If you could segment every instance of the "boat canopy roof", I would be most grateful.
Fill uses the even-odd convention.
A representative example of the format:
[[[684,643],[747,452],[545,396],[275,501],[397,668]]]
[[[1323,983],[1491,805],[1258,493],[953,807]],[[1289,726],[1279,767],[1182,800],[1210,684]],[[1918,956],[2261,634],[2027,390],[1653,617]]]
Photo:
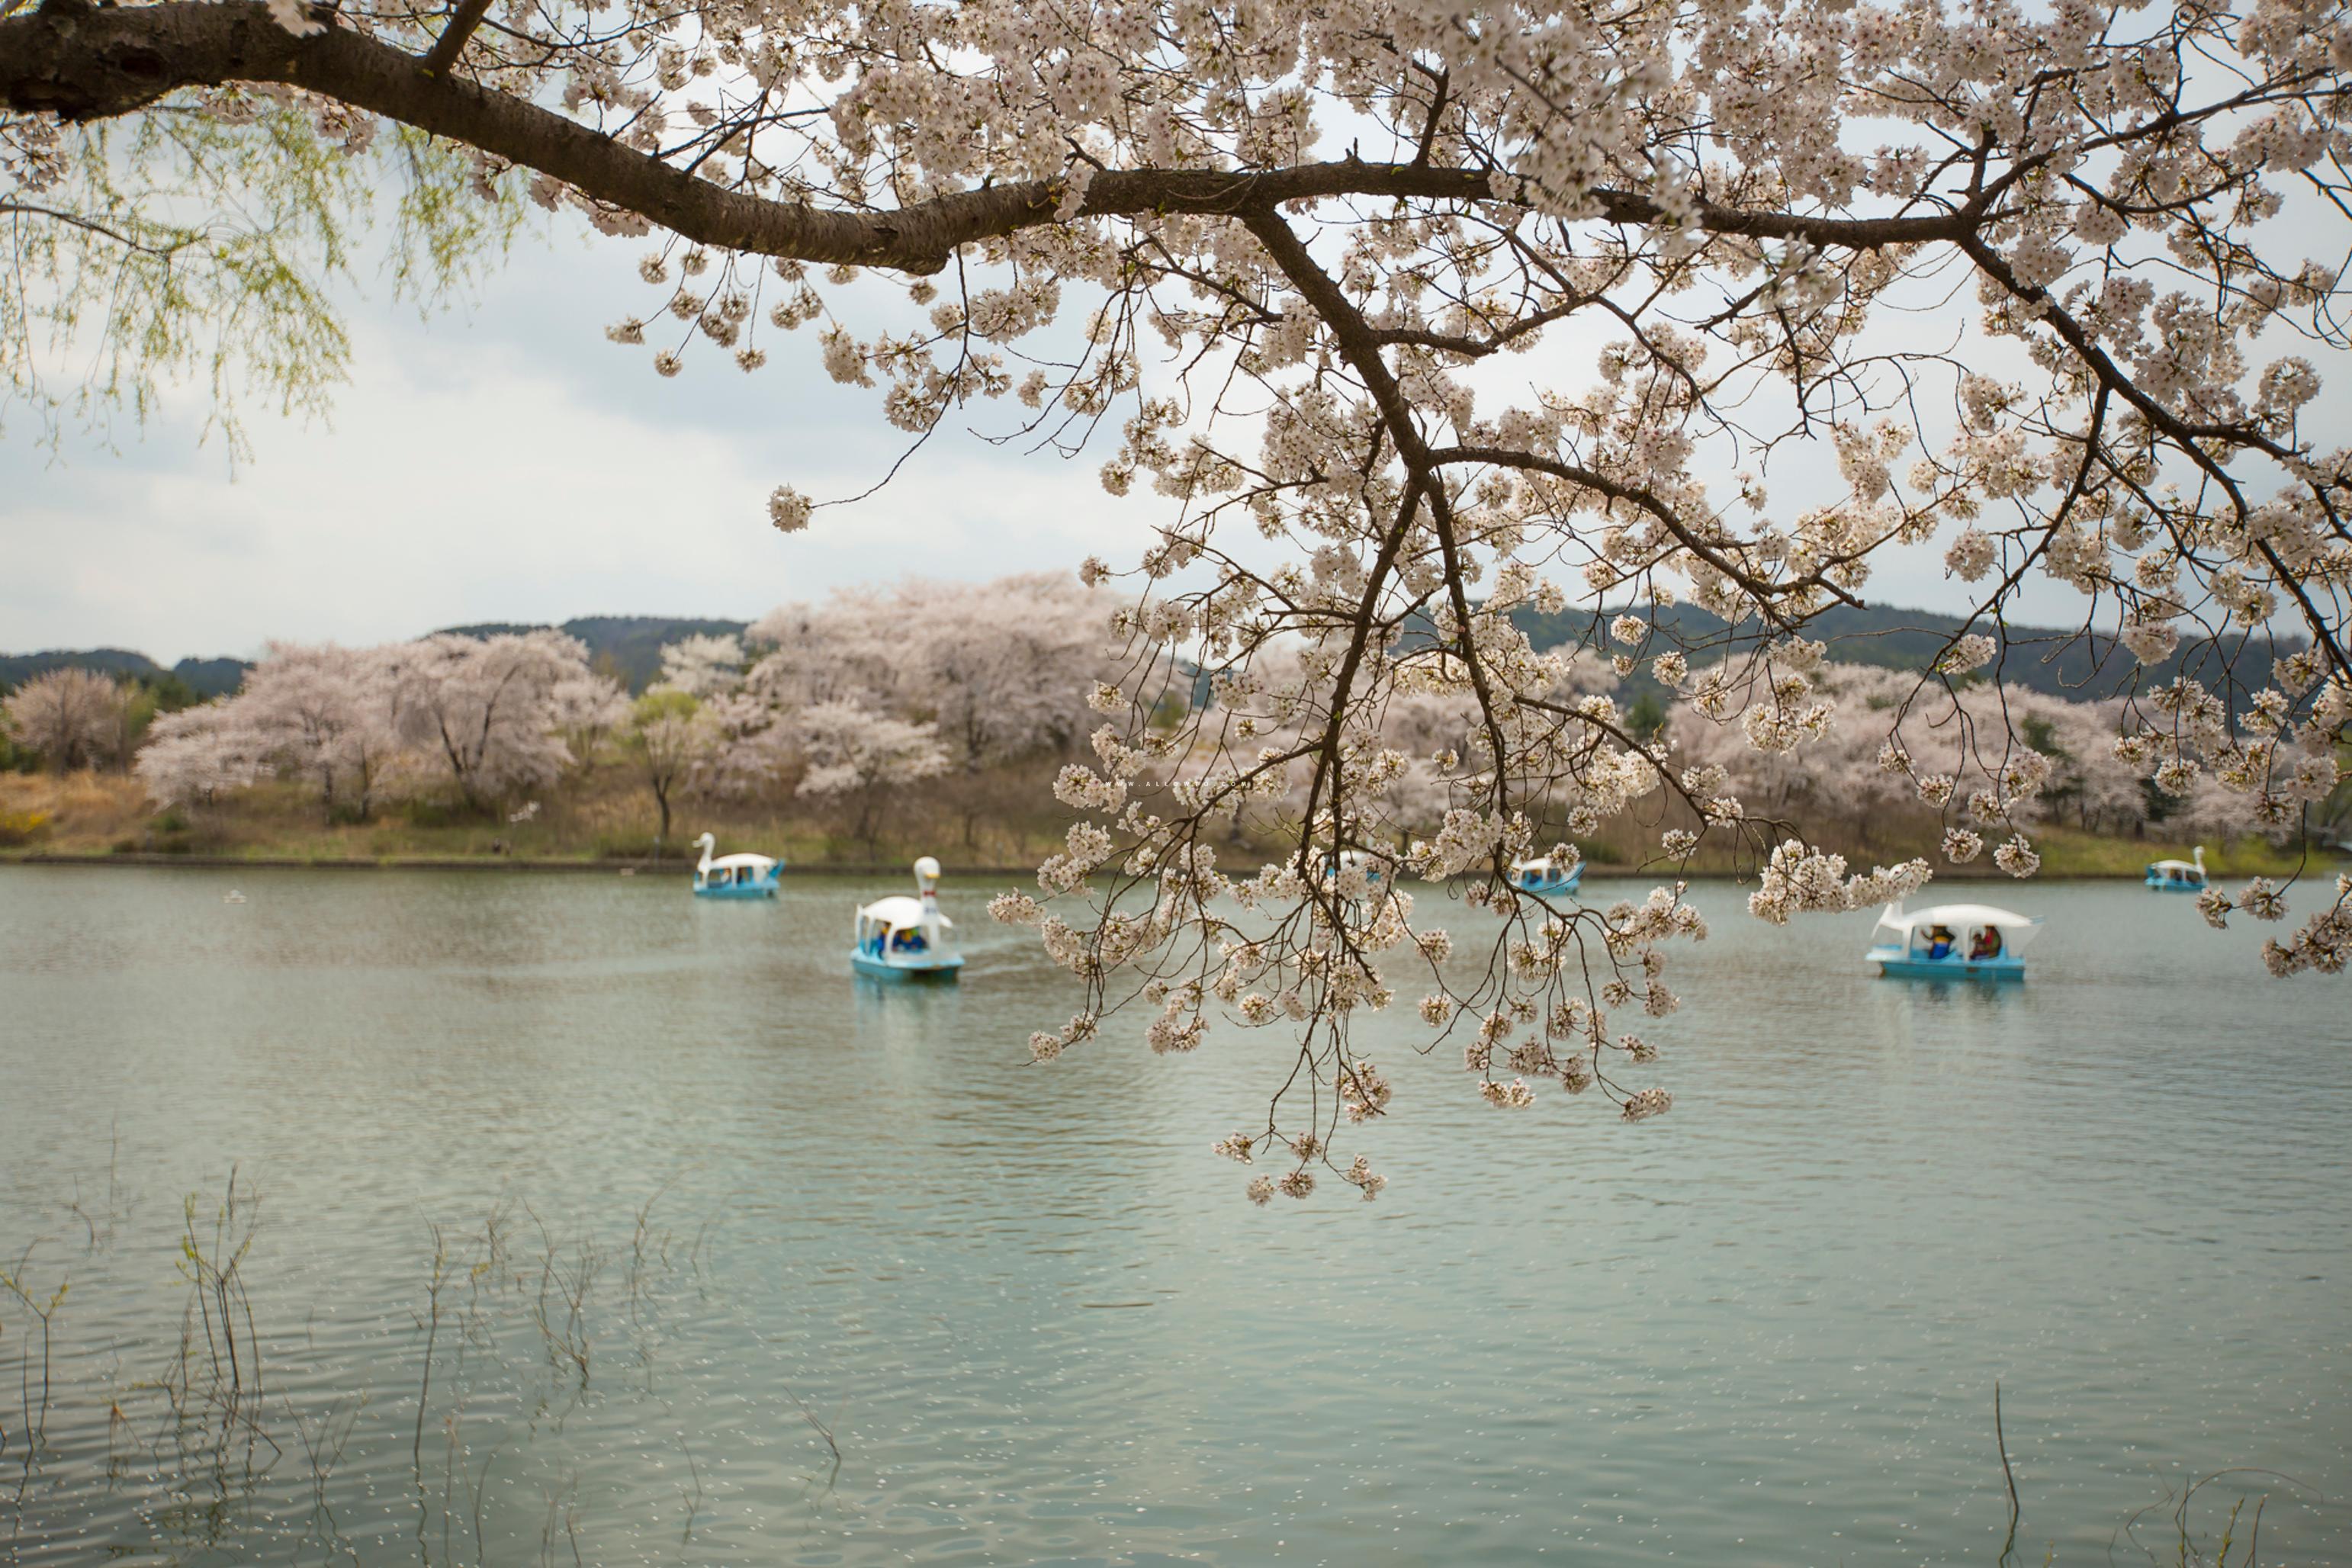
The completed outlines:
[[[777,864],[775,858],[750,853],[738,853],[710,859],[707,865],[707,869],[751,868],[764,872]]]
[[[1878,921],[1876,929],[1895,931],[1906,937],[1915,929],[1942,925],[1956,931],[1970,928],[1993,927],[2010,934],[2012,943],[2041,926],[2042,921],[1995,907],[1979,904],[1941,905],[1906,913],[1897,902],[1888,904]]]
[[[1529,859],[1514,859],[1509,867],[1513,872],[1549,872],[1554,868],[1554,861],[1550,856]],[[1581,860],[1568,860],[1562,869],[1580,865]]]
[[[2151,868],[2158,871],[2189,875],[2202,878],[2204,873],[2200,867],[2188,861],[2173,858],[2158,860],[2151,863]]]
[[[919,927],[924,921],[924,906],[920,900],[908,895],[894,895],[878,900],[857,910],[857,920],[876,921],[889,931]],[[942,912],[938,917],[941,928],[952,929],[954,922]]]

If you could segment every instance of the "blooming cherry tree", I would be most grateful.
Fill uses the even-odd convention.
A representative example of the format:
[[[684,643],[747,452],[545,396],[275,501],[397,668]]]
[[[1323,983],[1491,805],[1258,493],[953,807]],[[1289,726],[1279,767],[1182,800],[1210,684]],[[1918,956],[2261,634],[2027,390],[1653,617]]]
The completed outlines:
[[[745,689],[772,708],[787,713],[824,702],[846,701],[884,708],[902,702],[913,665],[910,647],[922,628],[907,624],[884,593],[845,588],[820,605],[796,604],[780,606],[751,626],[747,639],[767,648],[747,673]]]
[[[121,743],[125,701],[123,689],[109,676],[77,667],[64,667],[33,677],[0,703],[16,743],[38,754],[50,768],[59,773],[91,767],[115,757]]]
[[[664,646],[660,651],[662,671],[659,685],[701,699],[730,689],[740,682],[746,658],[739,637],[692,635]]]
[[[814,704],[793,716],[791,732],[807,764],[797,791],[806,797],[845,799],[853,815],[853,833],[875,854],[885,811],[891,798],[899,792],[946,771],[949,760],[933,724],[908,722],[845,700]]]
[[[556,631],[542,629],[477,638],[446,632],[401,647],[394,673],[395,722],[405,741],[440,757],[467,804],[478,809],[512,790],[551,783],[572,760],[558,730],[557,689],[589,673],[584,645]]]
[[[1061,751],[1080,743],[1093,725],[1086,696],[1094,683],[1119,671],[1106,651],[1113,595],[1087,588],[1067,574],[1030,574],[999,579],[982,585],[915,581],[900,584],[887,602],[907,644],[910,704],[931,717],[967,772],[1040,752]]]
[[[267,772],[268,742],[260,731],[237,721],[226,704],[215,702],[157,716],[132,765],[151,799],[162,806],[213,805],[221,795],[249,785]]]
[[[583,771],[591,766],[608,736],[628,721],[632,709],[626,692],[611,678],[590,671],[562,677],[549,689],[551,719],[576,765]]]
[[[703,703],[699,712],[711,735],[709,743],[694,761],[688,784],[696,794],[712,799],[741,798],[756,795],[785,768],[790,729],[782,715],[756,697],[740,689],[718,693]]]
[[[247,727],[289,769],[318,784],[322,809],[331,822],[343,807],[363,821],[371,815],[385,769],[404,747],[395,718],[397,651],[274,643],[248,673],[226,721]]]
[[[663,375],[765,364],[781,334],[809,327],[823,370],[918,437],[961,404],[1003,399],[1009,433],[1097,448],[1108,491],[1153,495],[1160,529],[1117,626],[1130,662],[1101,702],[1095,764],[1059,786],[1089,815],[1004,916],[1032,923],[1090,995],[1040,1056],[1092,1040],[1113,997],[1144,997],[1155,1049],[1192,1049],[1218,1022],[1291,1031],[1299,1054],[1264,1123],[1223,1146],[1287,1165],[1258,1191],[1304,1197],[1320,1167],[1370,1196],[1379,1178],[1339,1154],[1341,1122],[1387,1114],[1388,1085],[1349,1045],[1349,1020],[1412,991],[1433,1031],[1461,1033],[1488,1102],[1522,1110],[1552,1080],[1646,1119],[1669,1101],[1635,1077],[1673,1005],[1664,954],[1705,931],[1673,883],[1609,909],[1569,909],[1505,884],[1549,813],[1573,830],[1672,803],[1752,859],[1760,917],[1849,908],[1916,889],[1933,870],[1924,853],[1863,873],[1744,806],[1723,763],[1685,763],[1529,646],[1508,612],[1609,603],[1606,658],[1655,678],[1764,755],[1792,755],[1837,731],[1809,621],[1864,595],[1889,549],[1935,548],[1977,608],[1920,687],[2001,676],[2005,610],[2030,582],[2080,595],[2083,618],[2147,665],[2235,628],[2299,637],[2260,691],[2183,679],[2124,685],[2116,757],[2174,794],[2207,775],[2283,824],[2328,795],[2352,710],[2352,455],[2322,372],[2339,368],[2352,26],[2344,0],[2096,7],[1712,0],[1588,5],[836,4],[504,7],[47,0],[0,15],[0,139],[12,221],[107,233],[120,205],[87,153],[108,121],[258,121],[364,158],[381,120],[458,148],[494,207],[516,192],[639,244],[648,303],[606,333]],[[1965,740],[1982,784],[1958,801],[2005,870],[2037,865],[2026,824],[2049,762],[1998,723]],[[1383,796],[1399,774],[1381,717],[1408,693],[1469,705],[1433,826],[1416,833]],[[1423,892],[1455,881],[1507,927],[1483,978],[1461,978],[1405,886],[1324,876],[1327,856],[1386,844]],[[1255,870],[1218,866],[1213,829],[1233,811],[1302,788],[1291,852]],[[2271,961],[2281,972],[2345,967],[2352,923],[2342,882]],[[1885,716],[1886,773],[1944,810],[1961,775],[1906,739],[1901,705]],[[807,690],[809,740],[883,733],[869,692]],[[1219,693],[1171,724],[1157,697],[1197,664]],[[1731,630],[1682,647],[1655,612],[1694,603]],[[874,321],[845,293],[862,272],[903,293]],[[790,532],[824,515],[788,483],[769,515]],[[488,770],[448,739],[449,763],[470,795]],[[2242,907],[2281,918],[2291,890],[2260,889]]]

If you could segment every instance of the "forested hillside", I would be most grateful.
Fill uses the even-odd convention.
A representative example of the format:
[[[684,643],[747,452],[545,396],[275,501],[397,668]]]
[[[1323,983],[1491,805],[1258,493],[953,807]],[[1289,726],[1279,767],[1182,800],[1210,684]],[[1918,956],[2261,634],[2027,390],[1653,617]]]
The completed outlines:
[[[751,624],[741,620],[659,616],[600,616],[575,617],[554,628],[585,645],[592,665],[623,683],[633,693],[640,692],[661,673],[661,647],[690,637],[740,637]],[[542,629],[535,624],[484,623],[444,628],[457,634],[478,637]]]
[[[2305,646],[2299,640],[2236,635],[2216,642],[2184,638],[2181,651],[2159,665],[2145,668],[2115,638],[2084,630],[2011,626],[2004,627],[2005,657],[1984,673],[2002,682],[2072,700],[2109,697],[2135,688],[2146,689],[2185,675],[2239,702],[2269,683],[2272,662]],[[1919,609],[1833,605],[1806,624],[1805,637],[1827,643],[1827,658],[1839,663],[1903,670],[1925,670],[1966,625],[1960,617]],[[1733,629],[1718,617],[1691,605],[1641,613],[1692,651],[1692,666],[1706,663],[1706,650],[1759,635],[1752,621]],[[1512,618],[1538,649],[1573,644],[1599,648],[1604,640],[1600,623],[1620,612],[1564,611],[1553,614],[1521,608]],[[1637,696],[1646,684],[1639,675],[1627,682],[1627,689]]]
[[[228,658],[184,658],[167,668],[143,654],[114,647],[79,650],[51,650],[18,655],[0,655],[0,691],[9,690],[55,668],[78,668],[156,685],[166,676],[175,677],[200,697],[220,696],[236,690],[247,667],[247,661]]]
[[[2268,683],[2272,660],[2304,646],[2301,642],[2238,636],[2214,643],[2184,644],[2183,651],[2161,665],[2144,669],[2114,638],[2080,629],[2008,626],[2009,655],[1994,673],[2002,681],[2048,695],[2079,700],[2113,695],[2136,683],[2144,689],[2186,675],[2240,700]],[[1829,645],[1829,658],[1842,663],[1906,670],[1927,668],[1964,625],[1958,616],[1906,608],[1835,605],[1807,626],[1807,635]],[[670,616],[598,616],[575,617],[554,628],[586,646],[592,664],[639,693],[659,674],[661,647],[691,636],[740,636],[750,625],[740,620]],[[49,669],[70,666],[148,680],[174,674],[201,696],[234,692],[249,665],[236,658],[183,659],[167,670],[144,654],[114,648],[0,655],[0,691]],[[1597,623],[1615,612],[1566,611],[1549,615],[1526,608],[1512,617],[1538,649],[1570,644],[1596,645]],[[1728,641],[1725,622],[1692,606],[1676,606],[1654,613],[1658,625],[1696,647]],[[477,637],[541,629],[532,623],[478,623],[443,629]],[[1649,683],[1639,674],[1627,681],[1629,696],[1638,697]]]

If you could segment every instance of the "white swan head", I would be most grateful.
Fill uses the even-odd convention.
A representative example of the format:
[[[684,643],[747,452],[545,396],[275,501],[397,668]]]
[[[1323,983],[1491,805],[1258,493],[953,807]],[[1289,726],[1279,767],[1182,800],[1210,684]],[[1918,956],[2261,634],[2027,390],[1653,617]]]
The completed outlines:
[[[919,858],[914,862],[913,868],[919,893],[926,895],[933,894],[941,874],[940,864],[933,858],[927,856]]]
[[[2196,869],[2201,877],[2205,870],[2203,851],[2201,843],[2194,847],[2193,854],[2193,859]]]
[[[715,836],[707,832],[694,841],[701,851],[698,868],[707,870],[710,863],[715,847]]]

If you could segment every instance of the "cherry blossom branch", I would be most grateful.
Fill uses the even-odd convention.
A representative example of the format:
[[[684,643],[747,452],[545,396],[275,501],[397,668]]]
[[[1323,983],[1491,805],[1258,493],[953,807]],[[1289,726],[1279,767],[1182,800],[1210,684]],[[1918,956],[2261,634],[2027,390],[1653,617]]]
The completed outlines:
[[[1028,180],[939,195],[881,214],[826,210],[723,188],[523,98],[441,73],[426,59],[333,25],[305,39],[290,37],[259,0],[95,7],[81,0],[47,0],[34,15],[0,19],[0,106],[82,122],[142,110],[177,89],[246,82],[294,86],[455,141],[560,179],[590,196],[709,246],[824,264],[868,265],[925,275],[940,271],[957,247],[1057,222],[1066,182]],[[1252,172],[1187,169],[1108,170],[1094,175],[1075,216],[1227,214],[1295,201],[1351,196],[1474,202],[1514,199],[1489,170],[1361,162],[1351,159]],[[1918,217],[1843,218],[1740,209],[1701,201],[1691,218],[1706,231],[1864,251],[1961,238],[1982,220],[1973,210]],[[1601,189],[1587,198],[1594,216],[1609,223],[1647,226],[1668,218],[1666,207],[1639,192]]]

